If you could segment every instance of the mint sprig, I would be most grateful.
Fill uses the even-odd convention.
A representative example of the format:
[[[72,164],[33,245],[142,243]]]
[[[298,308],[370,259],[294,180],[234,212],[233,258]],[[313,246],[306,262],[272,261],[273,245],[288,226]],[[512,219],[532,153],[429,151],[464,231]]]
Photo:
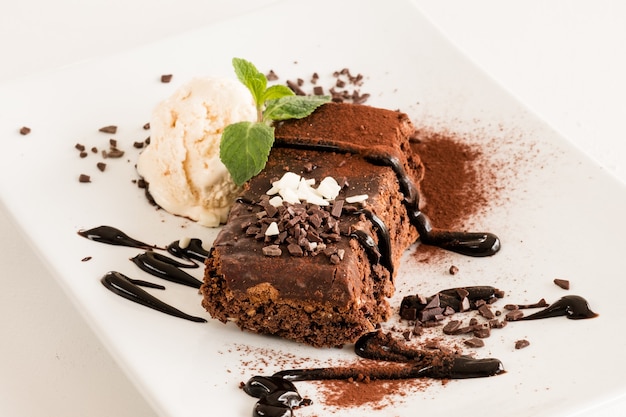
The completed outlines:
[[[252,95],[257,109],[257,122],[243,121],[226,126],[222,134],[220,145],[220,159],[228,170],[235,183],[240,186],[259,173],[265,166],[275,137],[272,122],[277,120],[298,119],[308,116],[321,105],[330,101],[330,96],[297,96],[289,87],[282,85],[273,85],[267,88],[267,78],[249,61],[239,58],[233,58],[232,63],[238,79],[248,88]]]

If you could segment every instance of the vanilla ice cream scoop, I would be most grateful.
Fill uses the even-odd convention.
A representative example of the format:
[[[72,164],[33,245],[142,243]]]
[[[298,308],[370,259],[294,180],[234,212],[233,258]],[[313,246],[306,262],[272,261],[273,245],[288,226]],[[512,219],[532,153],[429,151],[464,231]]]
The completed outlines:
[[[139,156],[137,170],[147,183],[149,192],[156,203],[168,212],[189,218],[205,226],[216,227],[225,222],[230,208],[239,191],[219,157],[219,146],[222,132],[227,125],[242,121],[255,121],[257,116],[255,104],[249,90],[236,80],[221,78],[195,78],[175,92],[171,97],[162,102],[155,108],[150,123],[151,132],[150,143]]]

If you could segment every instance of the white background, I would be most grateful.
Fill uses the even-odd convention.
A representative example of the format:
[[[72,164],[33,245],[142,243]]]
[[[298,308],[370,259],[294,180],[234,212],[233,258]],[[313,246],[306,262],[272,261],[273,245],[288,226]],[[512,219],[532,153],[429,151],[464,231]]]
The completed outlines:
[[[528,0],[515,2],[499,0],[414,0],[417,4],[460,49],[503,86],[620,180],[626,183],[626,28],[626,2],[605,0]],[[0,416],[88,416],[155,417],[154,412],[115,363],[41,263],[33,261],[26,243],[4,212],[0,212]],[[0,0],[0,83],[79,61],[91,59],[148,43],[275,1],[269,0],[151,0],[54,0]],[[626,402],[616,402],[600,409],[594,416],[625,414]]]

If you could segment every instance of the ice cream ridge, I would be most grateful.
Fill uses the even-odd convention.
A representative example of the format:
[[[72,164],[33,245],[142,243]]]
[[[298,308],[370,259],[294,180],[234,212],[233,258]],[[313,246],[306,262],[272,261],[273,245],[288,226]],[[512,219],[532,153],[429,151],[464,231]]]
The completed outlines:
[[[496,253],[500,244],[497,237],[489,233],[469,233],[438,230],[420,210],[419,184],[423,176],[423,167],[419,158],[408,145],[415,130],[407,115],[401,112],[347,103],[329,103],[321,106],[306,118],[275,122],[275,142],[264,169],[245,184],[211,250],[206,265],[202,303],[211,316],[224,322],[233,321],[242,329],[258,333],[274,335],[315,346],[339,346],[353,342],[390,317],[391,311],[387,300],[394,292],[394,280],[402,253],[417,240],[473,256],[487,256]],[[306,199],[291,200],[283,195],[297,195],[298,185],[291,191],[281,191],[283,181],[309,185],[310,190],[325,189],[324,182],[334,181],[337,185],[336,195],[323,199],[327,203]]]

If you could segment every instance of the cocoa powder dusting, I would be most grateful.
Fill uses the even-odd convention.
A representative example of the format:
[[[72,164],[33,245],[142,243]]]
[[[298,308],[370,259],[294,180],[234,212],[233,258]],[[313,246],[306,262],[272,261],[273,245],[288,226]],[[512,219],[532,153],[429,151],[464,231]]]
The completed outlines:
[[[359,382],[355,381],[333,380],[316,382],[316,390],[323,397],[323,401],[326,406],[340,408],[344,409],[348,407],[366,407],[373,410],[381,410],[400,402],[406,397],[413,393],[422,391],[434,383],[445,383],[445,381],[436,381],[429,379],[412,379],[410,380],[383,380]]]
[[[464,226],[464,222],[480,211],[488,202],[486,186],[481,182],[475,163],[482,155],[481,150],[474,147],[451,135],[422,131],[417,131],[411,143],[412,149],[419,155],[424,165],[425,170],[424,179],[421,185],[423,208],[424,213],[428,215],[437,227],[452,229],[459,229]]]

